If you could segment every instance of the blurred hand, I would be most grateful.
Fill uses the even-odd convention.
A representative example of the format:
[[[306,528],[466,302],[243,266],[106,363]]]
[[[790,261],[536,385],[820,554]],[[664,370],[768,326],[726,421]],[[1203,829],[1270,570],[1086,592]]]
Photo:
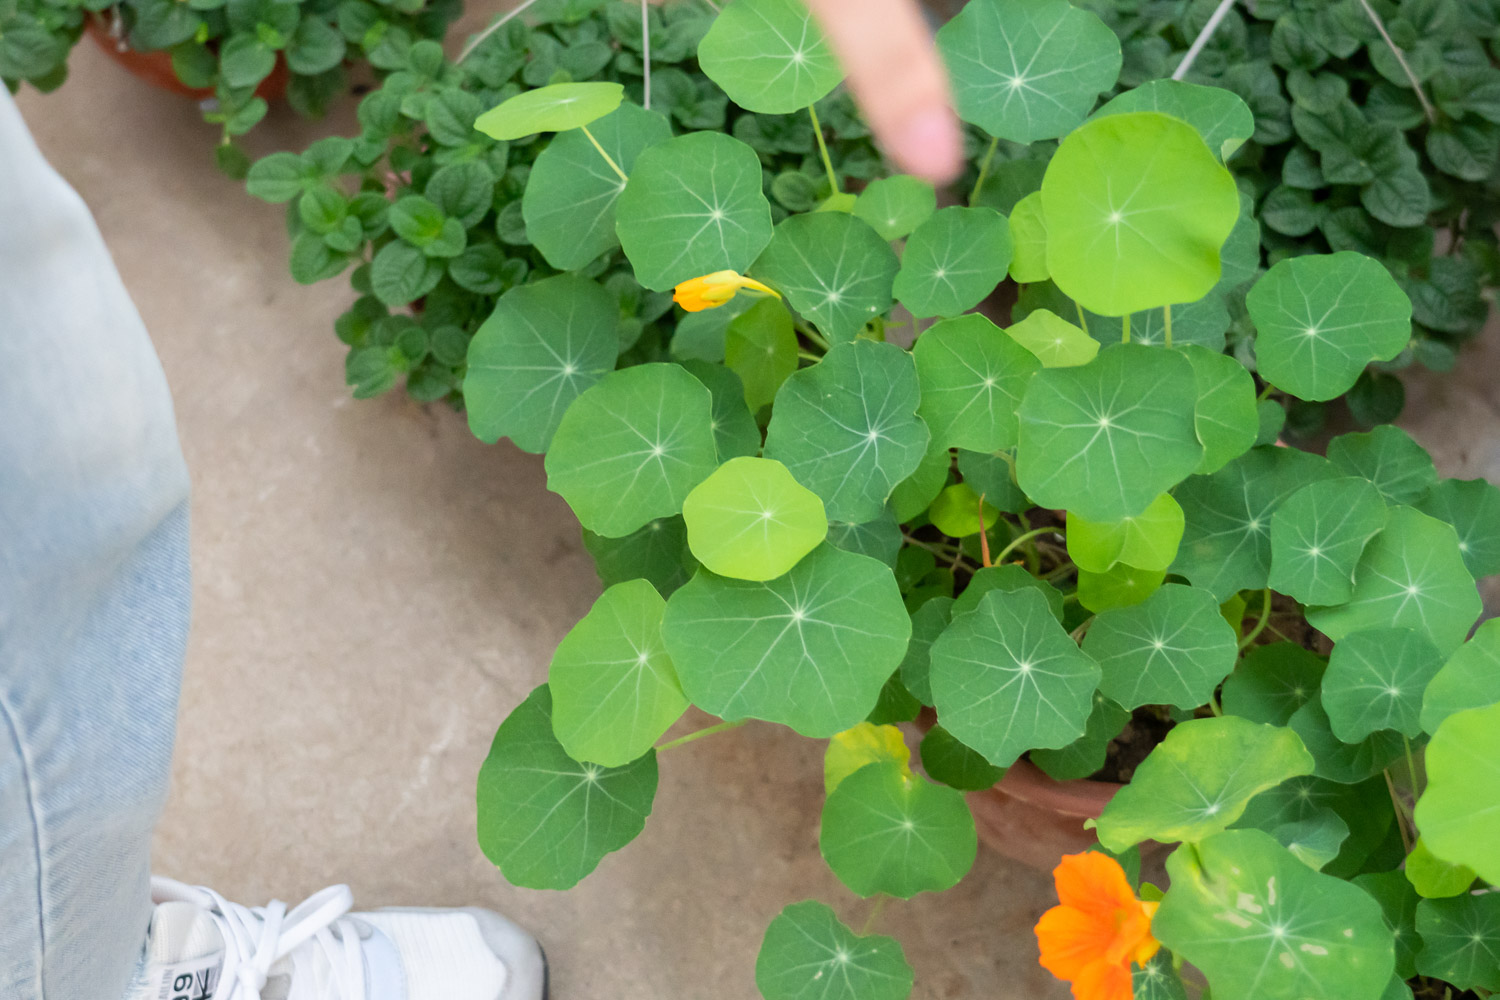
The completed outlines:
[[[963,168],[963,139],[952,107],[946,74],[916,0],[805,0],[821,24],[833,50],[847,73],[847,84],[882,148],[900,169],[939,185],[953,180]]]

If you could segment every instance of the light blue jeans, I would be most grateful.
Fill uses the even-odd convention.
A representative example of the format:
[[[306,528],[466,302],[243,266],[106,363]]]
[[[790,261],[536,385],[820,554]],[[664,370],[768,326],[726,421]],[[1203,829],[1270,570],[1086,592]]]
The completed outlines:
[[[149,917],[148,876],[150,834],[165,796],[189,610],[187,481],[166,381],[152,346],[83,201],[43,160],[4,88],[0,86],[0,1000],[119,1000],[140,958]]]

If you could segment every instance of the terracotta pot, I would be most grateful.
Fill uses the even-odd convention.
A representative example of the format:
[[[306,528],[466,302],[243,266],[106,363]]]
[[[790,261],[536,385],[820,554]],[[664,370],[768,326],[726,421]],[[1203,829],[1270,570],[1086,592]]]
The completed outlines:
[[[163,50],[141,51],[130,48],[126,42],[113,36],[110,29],[110,21],[101,14],[93,14],[86,21],[86,31],[108,56],[135,76],[158,88],[183,96],[200,100],[211,98],[215,92],[210,88],[191,88],[181,82],[174,71],[170,54]],[[291,75],[284,62],[278,58],[275,68],[256,88],[255,94],[269,101],[284,98]]]
[[[1051,872],[1063,854],[1078,853],[1096,844],[1095,834],[1083,826],[1086,819],[1097,819],[1122,784],[1087,780],[1056,781],[1025,758],[1015,762],[994,788],[966,794],[981,842],[1002,855],[1039,870]]]

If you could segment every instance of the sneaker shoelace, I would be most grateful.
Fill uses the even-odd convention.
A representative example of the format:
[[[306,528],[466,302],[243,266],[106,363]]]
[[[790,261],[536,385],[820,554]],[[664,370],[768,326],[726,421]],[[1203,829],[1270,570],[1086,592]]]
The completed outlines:
[[[353,905],[352,893],[347,885],[334,885],[317,892],[289,912],[285,903],[275,900],[263,907],[248,907],[229,901],[212,889],[197,887],[212,902],[207,908],[225,942],[225,956],[220,975],[220,993],[216,1000],[259,1000],[275,964],[289,958],[294,997],[308,996],[310,1000],[367,1000],[362,945],[358,929],[345,916]],[[316,993],[303,993],[308,980],[321,985]]]

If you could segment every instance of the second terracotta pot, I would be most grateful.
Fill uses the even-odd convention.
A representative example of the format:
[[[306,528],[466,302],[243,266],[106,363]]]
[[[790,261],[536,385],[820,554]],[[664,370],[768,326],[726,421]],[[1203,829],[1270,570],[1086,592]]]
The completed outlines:
[[[94,14],[86,20],[86,32],[110,58],[137,77],[161,89],[183,96],[202,100],[213,96],[214,90],[188,87],[179,80],[173,67],[170,53],[163,50],[140,51],[130,47],[111,33],[109,21],[102,15]],[[275,68],[256,88],[255,94],[267,100],[277,100],[285,95],[291,77],[285,62],[278,58]]]
[[[1087,780],[1057,781],[1024,758],[1014,763],[995,787],[966,794],[981,842],[996,852],[1041,871],[1051,871],[1063,855],[1084,851],[1097,842],[1094,832],[1083,827],[1086,820],[1097,819],[1122,784]]]

